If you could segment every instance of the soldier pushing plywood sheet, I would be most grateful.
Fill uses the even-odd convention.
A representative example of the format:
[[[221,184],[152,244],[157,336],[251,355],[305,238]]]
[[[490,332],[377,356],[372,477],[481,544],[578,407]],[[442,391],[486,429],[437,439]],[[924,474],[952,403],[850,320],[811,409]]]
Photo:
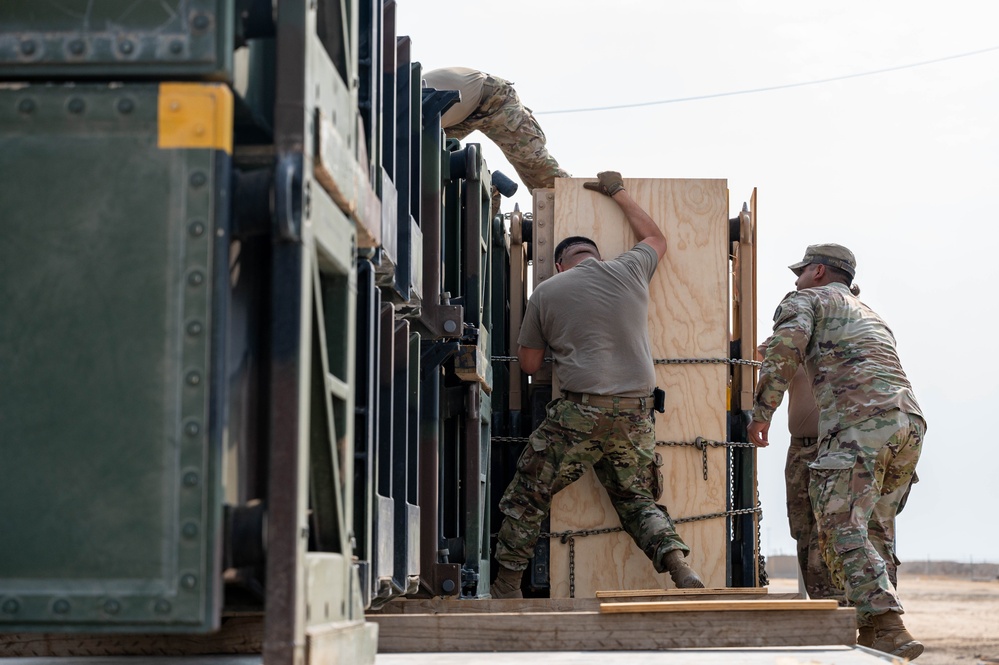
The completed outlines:
[[[728,194],[725,180],[625,179],[625,187],[633,199],[655,219],[669,243],[666,255],[658,266],[650,286],[649,330],[653,359],[727,358],[729,354]],[[666,588],[673,586],[668,574],[657,574],[651,562],[624,531],[573,536],[570,543],[554,537],[551,541],[551,597],[594,597],[596,590]],[[715,441],[725,441],[729,365],[723,364],[656,364],[656,384],[666,391],[666,412],[656,416],[656,441],[693,442],[699,437]],[[728,478],[725,447],[656,446],[663,459],[664,492],[658,502],[666,507],[673,520],[725,512],[727,508]],[[583,235],[595,240],[605,261],[633,247],[636,240],[619,207],[610,198],[583,188],[584,179],[557,179],[554,194],[553,244],[570,235]],[[581,479],[555,496],[551,512],[551,533],[580,532],[620,527],[619,518],[591,469]],[[676,530],[692,551],[686,561],[699,572],[707,587],[726,587],[727,519],[717,517],[678,524]]]

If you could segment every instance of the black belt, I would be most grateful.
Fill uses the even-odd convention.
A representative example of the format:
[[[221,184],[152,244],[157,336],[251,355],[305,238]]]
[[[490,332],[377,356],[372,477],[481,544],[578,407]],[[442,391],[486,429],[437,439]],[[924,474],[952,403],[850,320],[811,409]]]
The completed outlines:
[[[565,391],[562,398],[575,403],[602,408],[632,409],[649,410],[652,408],[653,400],[652,396],[646,397],[623,397],[603,395],[594,395]]]

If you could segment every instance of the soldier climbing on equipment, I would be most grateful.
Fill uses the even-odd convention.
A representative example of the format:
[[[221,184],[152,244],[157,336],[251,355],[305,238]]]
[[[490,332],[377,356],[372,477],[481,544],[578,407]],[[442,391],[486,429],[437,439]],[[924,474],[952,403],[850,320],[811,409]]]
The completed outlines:
[[[571,177],[547,151],[545,135],[529,108],[523,105],[511,82],[477,70],[461,67],[449,67],[426,72],[423,76],[426,86],[440,90],[459,90],[462,99],[442,115],[442,125],[448,138],[462,140],[474,130],[480,131],[499,147],[529,190],[553,187],[555,177]]]

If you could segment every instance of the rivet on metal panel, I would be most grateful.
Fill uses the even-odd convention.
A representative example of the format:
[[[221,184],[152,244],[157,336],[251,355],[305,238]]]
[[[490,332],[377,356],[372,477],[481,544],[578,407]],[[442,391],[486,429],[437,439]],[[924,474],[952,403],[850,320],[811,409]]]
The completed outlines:
[[[179,112],[181,108],[181,103],[176,100],[172,100],[169,105],[170,112]]]
[[[203,330],[203,326],[200,321],[193,321],[187,324],[187,331],[188,335],[193,336],[197,336],[201,334]]]
[[[157,613],[164,614],[171,612],[172,607],[170,602],[164,599],[160,599],[155,603],[154,608]]]
[[[112,599],[110,599],[105,602],[104,607],[104,611],[108,614],[116,614],[120,611],[121,607],[119,602]]]
[[[198,14],[193,18],[192,23],[193,28],[200,31],[204,30],[208,28],[210,24],[210,19],[208,15],[204,14]]]
[[[193,371],[188,374],[186,378],[186,382],[191,386],[196,386],[200,385],[201,381],[201,376],[197,371]]]
[[[551,193],[548,193],[546,196],[547,199],[552,200],[554,197],[555,196]]]
[[[538,205],[538,207],[542,209],[545,207],[545,203],[543,202],[539,202]]]
[[[189,224],[189,232],[191,236],[196,237],[200,237],[204,234],[205,228],[204,222],[196,221]]]
[[[199,483],[199,476],[195,471],[190,471],[185,474],[183,478],[183,482],[184,486],[189,487],[196,487]]]
[[[191,437],[197,436],[200,432],[200,424],[195,421],[189,421],[184,428],[186,434]],[[185,480],[186,483],[186,477]]]
[[[169,46],[169,51],[173,54],[177,55],[182,53],[183,49],[183,43],[179,40],[172,40]]]
[[[194,134],[198,136],[203,136],[206,132],[206,128],[200,124],[196,124],[193,130]]]
[[[132,53],[134,49],[134,44],[128,40],[124,40],[119,44],[119,48],[120,52],[127,55]]]
[[[540,257],[536,260],[539,261],[540,263],[544,263],[545,262],[545,258],[544,257]]]
[[[192,174],[190,178],[190,184],[194,187],[200,187],[206,184],[207,180],[207,176],[202,172],[199,171]]]
[[[79,114],[83,112],[85,108],[85,104],[83,100],[79,98],[73,98],[68,101],[67,107],[68,111],[74,114]]]
[[[192,522],[188,522],[183,526],[182,531],[183,536],[187,538],[193,538],[197,536],[198,532],[198,525]]]
[[[77,38],[72,40],[68,43],[68,49],[70,53],[76,56],[81,56],[85,53],[86,49],[86,43],[81,39]]]
[[[127,114],[131,113],[134,109],[134,103],[131,99],[123,98],[118,101],[117,106],[118,111],[123,114]]]
[[[204,281],[204,275],[198,271],[193,271],[188,277],[188,281],[189,285],[194,286],[200,286]]]
[[[59,614],[67,614],[70,610],[70,603],[64,599],[60,599],[55,602],[52,607],[52,612]]]
[[[180,583],[182,587],[186,589],[193,589],[197,587],[197,578],[192,574],[187,574],[181,577]]]
[[[2,607],[2,612],[9,614],[14,614],[18,612],[20,608],[19,602],[14,599],[8,599],[3,602]]]
[[[36,43],[32,40],[27,40],[22,42],[20,47],[22,54],[26,56],[30,56],[34,55],[37,49]]]
[[[34,100],[30,99],[22,99],[18,105],[18,110],[22,113],[27,114],[34,113],[36,106]]]

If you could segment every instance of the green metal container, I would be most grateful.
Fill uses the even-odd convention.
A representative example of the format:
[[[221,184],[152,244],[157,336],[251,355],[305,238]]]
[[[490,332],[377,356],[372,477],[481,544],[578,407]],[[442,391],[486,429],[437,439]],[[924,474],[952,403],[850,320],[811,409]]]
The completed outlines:
[[[7,79],[32,78],[202,78],[230,80],[232,68],[234,3],[221,0],[164,0],[160,1],[108,0],[5,0],[0,3],[0,76]]]
[[[150,632],[209,631],[220,621],[220,461],[223,439],[224,379],[218,340],[225,330],[232,105],[231,92],[222,85],[0,85],[0,470],[0,631]]]

